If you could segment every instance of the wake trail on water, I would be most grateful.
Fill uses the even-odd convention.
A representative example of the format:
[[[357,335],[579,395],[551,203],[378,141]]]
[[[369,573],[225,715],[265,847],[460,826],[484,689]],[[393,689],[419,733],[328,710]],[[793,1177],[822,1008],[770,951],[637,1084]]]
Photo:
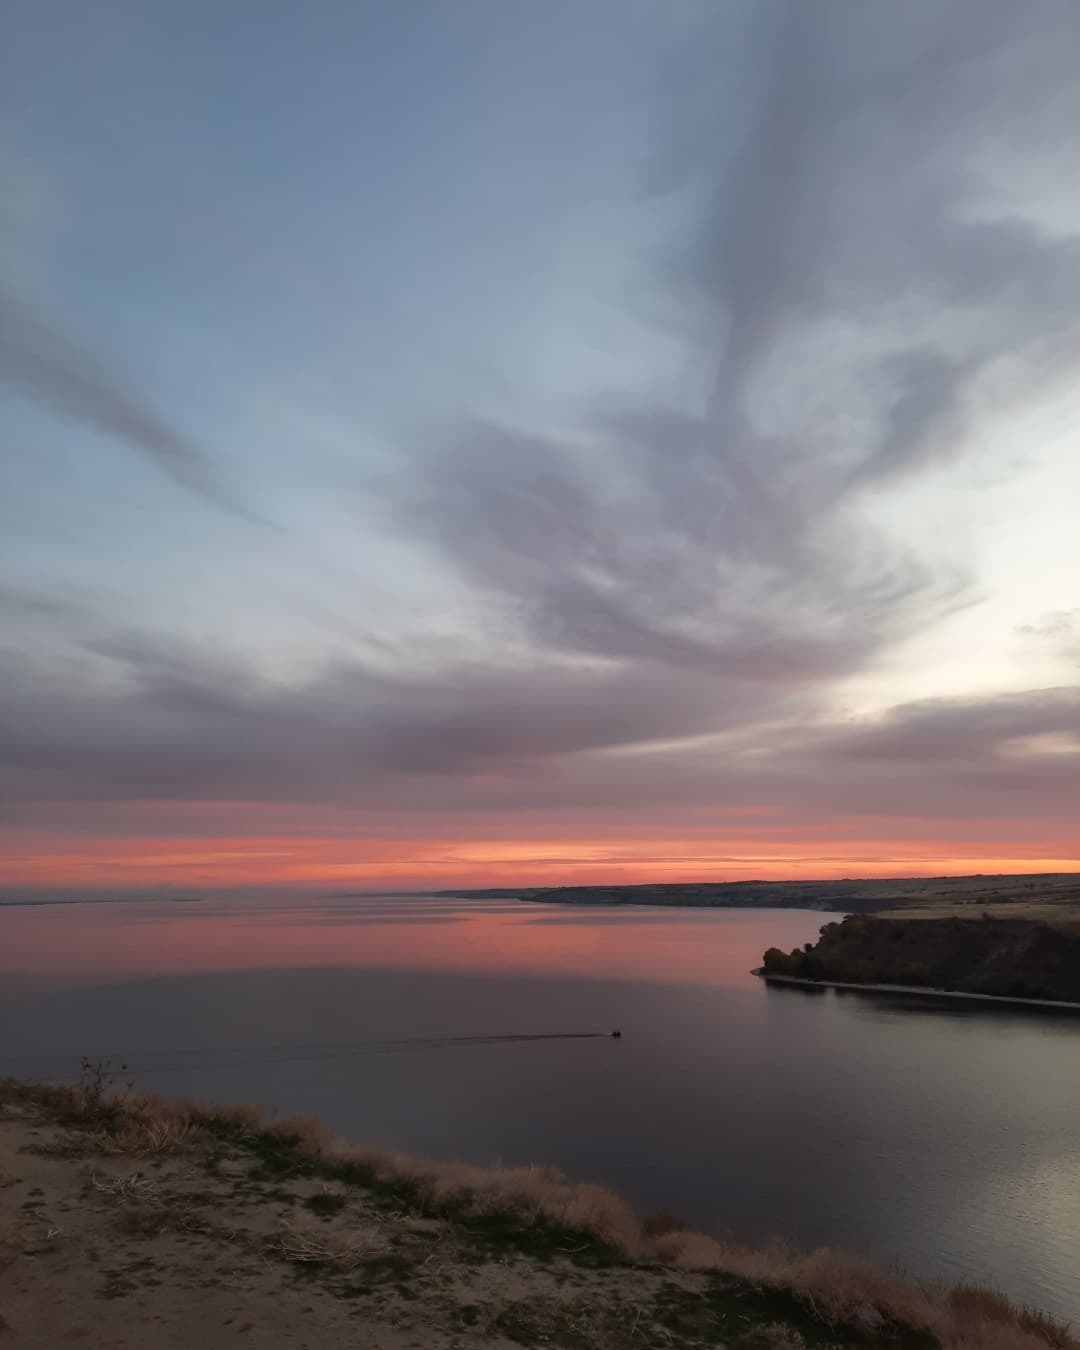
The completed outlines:
[[[88,1061],[106,1065],[119,1062],[118,1072],[138,1076],[203,1069],[232,1068],[353,1058],[369,1055],[555,1041],[611,1039],[613,1032],[565,1032],[558,1033],[503,1034],[348,1041],[342,1042],[166,1050],[145,1050],[78,1055],[73,1054],[29,1055],[2,1059],[0,1064]]]

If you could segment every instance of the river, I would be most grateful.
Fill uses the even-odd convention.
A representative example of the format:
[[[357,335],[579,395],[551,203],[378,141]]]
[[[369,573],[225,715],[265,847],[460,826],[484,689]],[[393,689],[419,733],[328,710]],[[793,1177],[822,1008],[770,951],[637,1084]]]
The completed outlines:
[[[802,1246],[841,1246],[899,1266],[913,1276],[985,1282],[1061,1317],[1080,1319],[1080,1016],[910,998],[768,988],[749,973],[767,946],[791,947],[813,939],[827,915],[793,910],[584,909],[508,901],[457,901],[425,897],[280,897],[0,907],[0,1075],[71,1077],[80,1055],[124,1061],[140,1087],[218,1101],[257,1101],[287,1113],[318,1114],[352,1140],[449,1160],[555,1163],[575,1178],[608,1184],[643,1209],[673,1212],[708,1230],[760,1243],[778,1235]]]

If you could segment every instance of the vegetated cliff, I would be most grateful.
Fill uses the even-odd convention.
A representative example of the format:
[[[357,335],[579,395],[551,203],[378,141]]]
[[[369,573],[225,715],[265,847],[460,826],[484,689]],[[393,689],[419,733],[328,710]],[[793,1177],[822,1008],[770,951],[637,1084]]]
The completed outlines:
[[[762,973],[818,980],[870,984],[896,984],[1002,996],[1080,1002],[1080,938],[1041,923],[1018,919],[927,919],[879,918],[856,914],[843,921],[824,925],[818,942],[787,954],[774,947],[764,953]]]

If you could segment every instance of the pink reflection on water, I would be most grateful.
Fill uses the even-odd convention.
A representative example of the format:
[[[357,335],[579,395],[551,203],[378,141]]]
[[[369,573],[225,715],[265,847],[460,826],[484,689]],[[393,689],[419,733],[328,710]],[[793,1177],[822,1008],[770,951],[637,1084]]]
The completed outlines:
[[[90,983],[217,971],[320,966],[588,976],[718,984],[748,984],[766,946],[791,943],[793,921],[805,920],[805,940],[813,938],[826,916],[809,912],[716,910],[582,909],[515,902],[474,902],[384,897],[358,900],[215,900],[196,904],[167,902],[0,907],[0,977],[38,984]]]

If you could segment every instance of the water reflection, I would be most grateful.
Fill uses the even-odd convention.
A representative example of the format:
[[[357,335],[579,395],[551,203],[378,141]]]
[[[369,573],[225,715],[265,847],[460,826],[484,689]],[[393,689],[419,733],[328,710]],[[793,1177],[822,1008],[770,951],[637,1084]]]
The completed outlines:
[[[308,906],[293,899],[264,902],[0,910],[0,1071],[62,1075],[82,1052],[127,1058],[146,1087],[219,1100],[248,1100],[321,1115],[353,1139],[446,1158],[551,1162],[616,1188],[644,1207],[679,1212],[696,1223],[758,1242],[780,1233],[801,1244],[846,1246],[923,1275],[983,1280],[1062,1315],[1080,1318],[1080,1073],[1080,1022],[1023,1010],[767,986],[749,974],[767,946],[793,947],[813,937],[825,916],[802,911],[554,911],[529,904],[322,897]],[[622,1029],[621,1040],[578,1034]]]
[[[0,910],[5,941],[0,949],[0,972],[48,982],[132,978],[155,974],[282,967],[353,966],[533,973],[564,973],[747,984],[765,945],[794,929],[814,937],[822,917],[803,911],[767,911],[750,926],[736,911],[660,911],[641,909],[582,914],[518,902],[443,901],[411,897],[400,900],[325,899],[174,905],[166,902],[118,905],[21,907]]]

